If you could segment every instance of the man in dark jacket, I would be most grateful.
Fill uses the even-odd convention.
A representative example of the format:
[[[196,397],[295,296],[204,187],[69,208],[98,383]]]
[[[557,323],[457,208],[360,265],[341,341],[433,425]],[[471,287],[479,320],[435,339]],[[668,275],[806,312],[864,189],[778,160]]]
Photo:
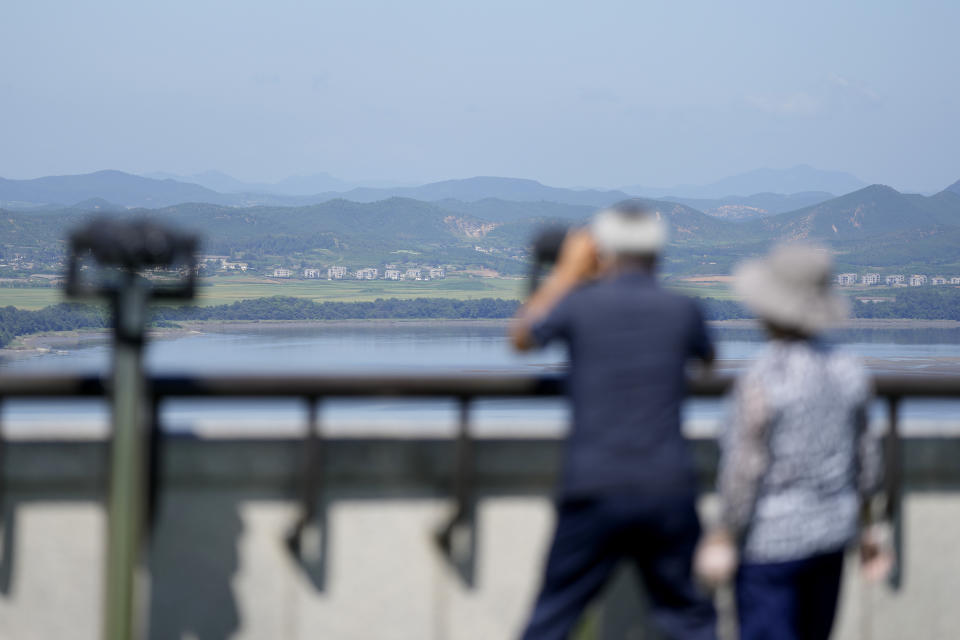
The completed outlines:
[[[659,287],[653,273],[668,233],[660,215],[629,201],[598,214],[589,229],[569,233],[553,271],[519,312],[510,332],[515,348],[526,351],[557,340],[567,345],[570,361],[568,385],[574,420],[565,445],[558,492],[556,532],[548,556],[542,588],[523,638],[532,639],[566,639],[585,607],[599,591],[621,559],[629,559],[636,567],[649,595],[654,622],[670,639],[715,639],[715,613],[709,600],[697,590],[691,575],[692,556],[701,531],[695,507],[696,485],[692,459],[681,430],[681,407],[685,394],[685,366],[690,356],[710,363],[714,351],[696,303]]]

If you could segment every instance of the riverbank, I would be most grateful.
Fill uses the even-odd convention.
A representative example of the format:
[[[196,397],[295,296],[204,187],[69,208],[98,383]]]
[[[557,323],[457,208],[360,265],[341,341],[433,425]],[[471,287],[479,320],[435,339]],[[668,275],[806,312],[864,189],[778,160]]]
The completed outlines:
[[[349,329],[361,328],[422,327],[478,327],[501,328],[505,331],[510,319],[371,319],[353,320],[219,320],[178,322],[176,327],[153,328],[148,333],[149,340],[170,340],[192,335],[241,332],[246,333]],[[0,358],[8,359],[48,353],[64,352],[83,347],[107,343],[111,338],[111,331],[106,329],[91,329],[33,334],[18,337],[7,347],[0,349]],[[838,329],[867,330],[960,330],[960,321],[903,319],[850,319]],[[718,329],[762,330],[761,326],[755,319],[709,321],[710,327]]]
[[[178,322],[175,327],[151,328],[148,332],[148,340],[170,340],[192,335],[243,332],[281,332],[316,329],[330,330],[363,327],[369,328],[408,327],[494,327],[507,329],[508,319],[373,319],[361,320],[243,320],[223,321],[219,320]],[[108,343],[111,339],[112,329],[82,329],[62,332],[48,332],[18,336],[7,346],[0,349],[0,359],[10,359],[48,353],[64,352],[74,349]]]
[[[923,329],[960,329],[960,321],[952,320],[903,319],[887,318],[850,318],[835,329],[854,329],[858,330],[867,329],[906,329],[910,330]],[[737,329],[761,329],[762,325],[756,319],[733,319],[729,320],[720,320],[707,322],[711,327]]]

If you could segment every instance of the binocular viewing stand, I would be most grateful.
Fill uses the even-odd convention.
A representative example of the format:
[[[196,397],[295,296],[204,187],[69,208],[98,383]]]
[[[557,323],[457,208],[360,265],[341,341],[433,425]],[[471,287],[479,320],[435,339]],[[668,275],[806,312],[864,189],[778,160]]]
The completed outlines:
[[[113,315],[114,332],[112,379],[109,385],[112,407],[112,433],[107,500],[107,536],[103,634],[104,640],[125,640],[142,636],[144,619],[136,614],[144,608],[147,583],[143,542],[156,502],[156,483],[150,480],[157,472],[156,447],[150,445],[158,436],[153,418],[147,408],[156,405],[148,401],[143,366],[143,351],[150,301],[160,299],[192,299],[195,290],[197,238],[144,220],[134,221],[99,219],[74,232],[70,239],[66,294],[73,298],[99,299],[107,302]]]

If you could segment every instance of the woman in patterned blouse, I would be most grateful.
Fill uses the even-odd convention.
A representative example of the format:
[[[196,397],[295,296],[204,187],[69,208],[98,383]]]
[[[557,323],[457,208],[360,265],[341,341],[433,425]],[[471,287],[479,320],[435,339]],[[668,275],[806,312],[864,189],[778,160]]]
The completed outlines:
[[[719,473],[721,526],[704,541],[699,560],[701,575],[709,581],[723,580],[725,571],[733,572],[737,555],[741,564],[736,572],[737,605],[741,639],[828,639],[837,604],[845,548],[858,536],[861,513],[880,483],[881,465],[878,442],[867,429],[867,411],[872,389],[866,370],[856,358],[819,340],[818,333],[847,316],[847,302],[831,290],[832,261],[827,250],[811,246],[789,245],[774,250],[767,258],[745,263],[735,272],[735,285],[745,304],[761,319],[771,339],[757,359],[737,381],[731,395],[731,408],[721,439],[722,454]],[[730,562],[710,568],[710,558],[722,557],[725,549]],[[870,543],[863,548],[873,556],[878,550]]]

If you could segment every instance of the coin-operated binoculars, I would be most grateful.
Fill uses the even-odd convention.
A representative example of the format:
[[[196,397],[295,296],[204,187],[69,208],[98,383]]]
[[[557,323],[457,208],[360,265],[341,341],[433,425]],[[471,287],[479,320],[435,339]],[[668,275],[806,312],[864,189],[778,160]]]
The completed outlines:
[[[70,239],[66,294],[76,298],[96,298],[106,300],[111,307],[114,324],[114,348],[111,390],[112,412],[112,440],[107,504],[108,512],[103,636],[104,640],[127,640],[144,635],[145,617],[136,616],[145,594],[141,588],[145,584],[142,551],[149,496],[147,488],[151,457],[148,425],[152,420],[142,363],[149,304],[152,299],[191,299],[195,291],[197,238],[145,220],[98,219],[73,232]]]
[[[557,262],[563,244],[569,231],[567,227],[559,226],[549,226],[540,230],[533,241],[531,254],[533,258],[528,283],[528,293],[532,294],[537,288],[544,273]]]

